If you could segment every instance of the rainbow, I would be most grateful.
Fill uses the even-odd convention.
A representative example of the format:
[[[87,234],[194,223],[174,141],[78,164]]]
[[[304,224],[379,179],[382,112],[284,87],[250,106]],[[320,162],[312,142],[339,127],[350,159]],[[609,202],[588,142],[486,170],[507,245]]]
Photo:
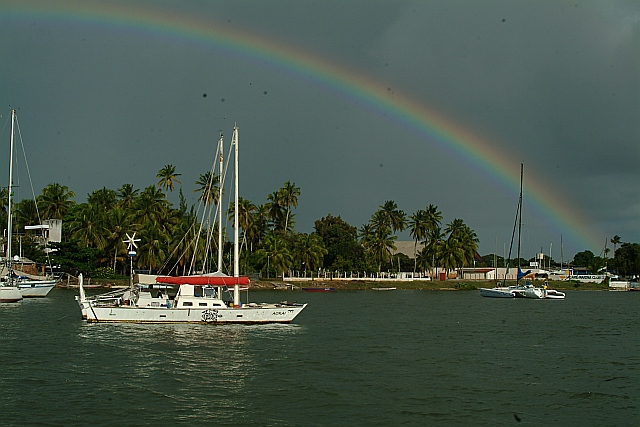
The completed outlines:
[[[462,158],[500,185],[515,193],[519,191],[519,161],[512,159],[496,149],[490,142],[430,107],[396,92],[391,97],[387,87],[367,76],[308,52],[293,48],[283,43],[259,35],[237,30],[228,25],[215,24],[192,15],[183,15],[157,7],[140,7],[123,3],[110,4],[76,1],[62,3],[47,1],[26,1],[22,0],[0,6],[0,22],[4,19],[36,19],[102,26],[106,28],[160,35],[172,39],[216,48],[250,61],[268,65],[280,71],[301,78],[311,77],[318,85],[339,95],[356,100],[364,107],[406,127],[431,142],[439,144],[457,157]],[[561,232],[566,234],[578,248],[597,248],[601,239],[595,236],[590,221],[558,195],[548,190],[552,187],[537,177],[536,180],[527,179],[526,189],[528,202]]]

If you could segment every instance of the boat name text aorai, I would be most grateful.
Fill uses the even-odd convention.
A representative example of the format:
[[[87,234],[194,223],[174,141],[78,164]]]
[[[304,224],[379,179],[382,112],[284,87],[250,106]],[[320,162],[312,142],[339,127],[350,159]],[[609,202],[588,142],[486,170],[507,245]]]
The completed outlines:
[[[295,311],[293,310],[287,310],[283,311],[275,311],[271,314],[275,316],[281,316],[289,314],[287,313],[292,313]]]
[[[217,321],[218,317],[218,310],[207,309],[202,312],[202,320],[206,322],[208,322]]]

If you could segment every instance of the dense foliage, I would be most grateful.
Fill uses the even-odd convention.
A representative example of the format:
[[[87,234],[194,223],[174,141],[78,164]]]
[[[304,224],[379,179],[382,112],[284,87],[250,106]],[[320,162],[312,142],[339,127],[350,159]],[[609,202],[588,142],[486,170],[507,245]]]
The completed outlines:
[[[180,186],[178,207],[173,207],[166,197],[180,182],[174,165],[166,165],[157,174],[158,183],[140,190],[127,183],[115,190],[104,188],[93,191],[84,203],[76,203],[74,193],[67,187],[56,183],[48,185],[34,201],[26,199],[14,204],[15,231],[14,238],[21,246],[25,255],[38,262],[43,262],[45,258],[36,235],[24,230],[25,225],[41,223],[41,218],[63,219],[63,242],[51,245],[53,263],[72,275],[80,271],[102,277],[128,274],[131,263],[135,269],[165,274],[185,274],[218,269],[217,219],[200,213],[217,203],[220,187],[218,177],[209,172],[202,174],[195,184],[194,192],[199,193],[198,206],[188,206]],[[268,195],[266,203],[259,205],[240,197],[238,209],[238,219],[241,241],[241,269],[244,274],[261,272],[263,276],[273,277],[294,271],[298,274],[317,274],[321,271],[340,272],[418,271],[427,272],[438,268],[450,271],[460,267],[504,265],[505,259],[492,254],[481,258],[477,253],[478,241],[476,233],[461,219],[456,218],[447,224],[442,224],[443,214],[432,204],[410,215],[399,209],[394,201],[385,201],[366,223],[357,228],[347,223],[339,216],[327,215],[315,221],[315,231],[308,234],[295,232],[295,213],[301,189],[288,181],[279,189]],[[639,274],[640,250],[637,244],[624,243],[615,235],[614,258],[608,260],[596,257],[588,250],[577,254],[573,263],[595,271],[607,264],[625,275]],[[220,270],[230,273],[231,244],[226,229],[232,226],[234,213],[231,209],[222,220],[224,237]],[[408,230],[414,241],[414,255],[410,257],[396,253],[397,232]],[[140,239],[135,257],[128,258],[127,235],[134,234]],[[7,193],[0,190],[0,221],[7,222]]]

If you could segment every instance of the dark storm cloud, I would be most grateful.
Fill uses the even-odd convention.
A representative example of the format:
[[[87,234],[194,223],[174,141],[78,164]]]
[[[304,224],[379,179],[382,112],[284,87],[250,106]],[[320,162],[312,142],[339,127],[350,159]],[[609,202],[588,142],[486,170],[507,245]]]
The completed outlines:
[[[55,18],[33,12],[0,19],[0,38],[13,41],[0,46],[0,101],[20,107],[20,118],[29,153],[36,191],[52,181],[68,185],[82,202],[87,193],[104,186],[114,189],[129,181],[139,188],[155,184],[157,171],[166,164],[174,164],[182,175],[184,194],[193,199],[193,181],[211,165],[215,141],[220,131],[229,136],[236,120],[240,127],[243,196],[259,203],[289,179],[302,189],[296,220],[298,231],[312,231],[313,221],[331,212],[360,227],[385,200],[394,200],[409,214],[431,203],[440,206],[446,221],[461,217],[479,234],[481,253],[493,252],[510,234],[517,195],[496,187],[493,177],[423,135],[418,135],[383,114],[370,111],[364,100],[325,90],[312,76],[293,75],[287,70],[264,67],[260,60],[235,56],[209,45],[185,41],[168,33]],[[524,160],[528,180],[542,179],[592,221],[582,233],[597,241],[617,234],[629,241],[640,241],[639,139],[640,83],[640,4],[634,1],[524,1],[414,1],[237,2],[211,1],[163,2],[141,1],[134,6],[161,11],[177,20],[208,19],[212,26],[230,26],[312,54],[369,77],[389,88],[389,97],[400,93],[444,114],[513,158],[515,171]],[[531,251],[558,245],[560,231],[552,218],[534,212],[530,224],[537,228]],[[566,235],[566,252],[586,250]],[[130,2],[94,2],[121,8]],[[17,3],[29,10],[29,1]]]

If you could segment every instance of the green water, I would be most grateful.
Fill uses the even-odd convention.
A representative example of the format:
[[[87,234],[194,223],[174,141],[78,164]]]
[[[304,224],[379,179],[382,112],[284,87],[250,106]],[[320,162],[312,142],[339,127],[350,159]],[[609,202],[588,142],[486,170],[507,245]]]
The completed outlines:
[[[436,425],[625,425],[640,426],[640,344],[639,323],[640,292],[569,292],[565,301],[512,300],[481,298],[478,292],[449,292],[425,291],[305,293],[301,292],[251,292],[251,301],[294,301],[310,303],[294,324],[248,326],[88,324],[81,322],[73,291],[54,289],[48,298],[0,305],[0,425],[92,426],[195,425],[309,426]]]

